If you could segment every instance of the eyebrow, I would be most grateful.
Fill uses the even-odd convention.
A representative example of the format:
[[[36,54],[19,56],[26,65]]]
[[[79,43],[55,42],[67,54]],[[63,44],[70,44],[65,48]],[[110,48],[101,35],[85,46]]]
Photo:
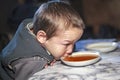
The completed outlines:
[[[67,40],[63,40],[66,42],[72,43],[74,41]]]

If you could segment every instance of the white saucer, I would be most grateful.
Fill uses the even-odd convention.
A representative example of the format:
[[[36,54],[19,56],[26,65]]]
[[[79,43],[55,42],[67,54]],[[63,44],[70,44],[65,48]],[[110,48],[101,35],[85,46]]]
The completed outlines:
[[[99,52],[91,51],[79,51],[81,52],[77,52],[71,53],[73,54],[69,56],[72,57],[83,56],[81,57],[86,56],[94,56],[96,58],[92,58],[88,60],[89,59],[85,60],[80,60],[76,61],[72,60],[74,61],[70,60],[72,61],[68,60],[65,60],[66,57],[62,57],[61,60],[64,64],[71,66],[85,66],[95,63],[101,59]],[[79,57],[79,59],[80,59],[80,58]]]
[[[104,53],[109,52],[114,50],[118,47],[118,43],[114,42],[95,42],[97,43],[93,43],[86,45],[86,47],[85,48],[89,50],[99,51]]]

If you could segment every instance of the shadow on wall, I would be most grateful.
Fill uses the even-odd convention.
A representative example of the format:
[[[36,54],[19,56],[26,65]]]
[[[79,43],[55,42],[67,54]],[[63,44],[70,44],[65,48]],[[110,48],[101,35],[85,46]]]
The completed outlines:
[[[83,35],[81,39],[105,39],[116,38],[118,41],[120,38],[120,30],[115,28],[115,27],[112,26],[107,24],[102,24],[104,25],[100,25],[99,29],[98,34],[94,34],[93,30],[93,26],[86,26],[86,30],[85,28]]]
[[[0,34],[0,53],[2,49],[8,44],[9,40],[9,38],[7,34]]]

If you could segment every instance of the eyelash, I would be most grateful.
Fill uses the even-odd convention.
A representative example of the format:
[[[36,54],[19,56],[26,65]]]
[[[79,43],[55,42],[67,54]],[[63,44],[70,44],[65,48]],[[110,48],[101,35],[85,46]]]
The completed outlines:
[[[70,43],[64,45],[66,45],[66,46],[70,45]]]

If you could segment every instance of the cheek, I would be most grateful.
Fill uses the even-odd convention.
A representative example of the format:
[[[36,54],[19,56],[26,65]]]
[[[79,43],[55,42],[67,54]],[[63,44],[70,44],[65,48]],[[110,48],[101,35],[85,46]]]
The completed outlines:
[[[52,53],[54,57],[55,57],[59,58],[65,54],[65,49],[61,47],[55,47],[55,48]]]

